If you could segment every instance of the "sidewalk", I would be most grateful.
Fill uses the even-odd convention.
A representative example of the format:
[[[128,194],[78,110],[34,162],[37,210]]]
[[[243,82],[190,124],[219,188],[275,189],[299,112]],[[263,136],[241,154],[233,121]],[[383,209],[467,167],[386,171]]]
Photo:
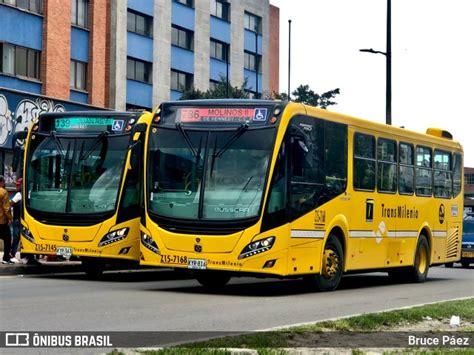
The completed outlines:
[[[80,261],[47,261],[40,258],[38,265],[29,265],[22,263],[22,262],[10,265],[11,264],[0,264],[0,276],[6,275],[10,275],[29,274],[27,275],[36,274],[58,273],[77,272],[83,272],[82,266]],[[3,261],[3,251],[0,252],[0,257]],[[17,253],[17,259],[20,260],[20,253]]]

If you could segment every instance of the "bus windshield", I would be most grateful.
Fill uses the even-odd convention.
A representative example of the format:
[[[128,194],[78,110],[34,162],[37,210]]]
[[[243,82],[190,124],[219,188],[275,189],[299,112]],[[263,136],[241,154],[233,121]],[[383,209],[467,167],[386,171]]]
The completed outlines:
[[[149,149],[149,183],[148,190],[150,211],[160,216],[183,219],[222,220],[244,219],[258,216],[263,197],[264,186],[273,146],[274,136],[274,128],[260,128],[254,129],[244,125],[226,130],[196,130],[186,129],[177,125],[176,128],[154,128],[150,136]]]
[[[26,206],[37,211],[61,214],[93,214],[110,212],[115,210],[119,188],[129,141],[129,135],[110,136],[105,132],[94,137],[56,136],[55,131],[50,134],[38,134],[30,141],[30,145],[26,176],[27,195]]]

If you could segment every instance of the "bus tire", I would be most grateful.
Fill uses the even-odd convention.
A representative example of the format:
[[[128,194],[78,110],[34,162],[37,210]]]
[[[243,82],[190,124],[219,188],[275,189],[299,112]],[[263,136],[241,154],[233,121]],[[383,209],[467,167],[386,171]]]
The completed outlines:
[[[105,260],[103,259],[98,258],[94,257],[81,257],[81,261],[83,269],[89,279],[99,279],[102,275],[105,269]]]
[[[471,263],[466,262],[462,262],[461,264],[463,268],[469,268],[470,264]]]
[[[428,242],[426,236],[422,234],[419,238],[417,244],[415,258],[413,267],[410,267],[408,271],[408,280],[415,283],[421,283],[426,281],[430,264],[430,250]]]
[[[228,273],[222,271],[210,270],[205,271],[194,271],[194,275],[197,281],[203,286],[210,289],[218,289],[223,287],[230,281],[231,277]]]
[[[319,291],[325,292],[328,291],[334,291],[338,286],[342,278],[344,261],[343,249],[339,240],[335,236],[330,234],[324,247],[323,259],[321,271],[319,274],[306,277],[304,281],[308,282]]]
[[[453,262],[447,262],[449,263],[445,263],[445,267],[448,268],[453,268],[454,264]]]

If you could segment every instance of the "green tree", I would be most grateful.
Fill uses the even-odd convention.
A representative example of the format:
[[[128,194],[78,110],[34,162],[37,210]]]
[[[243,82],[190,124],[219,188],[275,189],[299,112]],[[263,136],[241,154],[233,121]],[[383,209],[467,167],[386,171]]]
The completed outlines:
[[[216,84],[214,88],[206,91],[202,91],[194,87],[184,92],[180,99],[181,100],[206,99],[222,99],[226,98],[241,99],[249,99],[249,92],[245,89],[247,85],[247,80],[244,80],[244,83],[240,87],[234,86],[227,82],[225,77],[221,76],[220,81]]]
[[[331,90],[320,95],[316,93],[307,85],[300,85],[296,90],[292,92],[293,97],[295,102],[299,102],[313,106],[320,107],[325,109],[329,106],[337,104],[336,102],[332,101],[336,96],[336,95],[340,94],[340,89],[338,88]],[[286,94],[283,95],[287,96]]]

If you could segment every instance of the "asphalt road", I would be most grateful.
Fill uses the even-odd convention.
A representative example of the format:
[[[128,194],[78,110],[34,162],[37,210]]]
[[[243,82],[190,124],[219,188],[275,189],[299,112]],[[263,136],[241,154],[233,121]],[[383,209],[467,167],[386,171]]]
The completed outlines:
[[[465,297],[474,296],[474,269],[434,267],[430,269],[429,280],[423,284],[391,284],[386,273],[376,273],[344,276],[338,291],[327,293],[308,292],[299,281],[235,278],[219,293],[209,292],[194,280],[169,272],[156,272],[144,271],[107,273],[103,281],[89,281],[82,273],[33,276],[0,276],[0,321],[2,331],[154,331],[169,330],[184,331],[251,331],[338,317]]]

